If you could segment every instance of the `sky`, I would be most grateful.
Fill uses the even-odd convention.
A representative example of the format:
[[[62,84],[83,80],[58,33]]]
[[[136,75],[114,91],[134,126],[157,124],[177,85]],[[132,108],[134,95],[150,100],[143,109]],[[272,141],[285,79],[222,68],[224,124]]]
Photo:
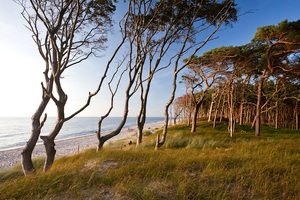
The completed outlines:
[[[43,62],[31,37],[30,31],[25,28],[25,21],[21,15],[22,8],[12,0],[1,0],[0,13],[0,117],[29,117],[33,115],[40,102],[42,93],[40,84],[43,80],[43,73],[44,67]],[[229,27],[223,28],[217,32],[218,39],[212,41],[207,44],[199,51],[199,55],[211,49],[222,46],[236,46],[245,44],[250,42],[259,26],[275,25],[284,20],[295,21],[300,19],[300,15],[299,11],[300,5],[300,0],[237,0],[239,15],[238,22]],[[68,100],[66,108],[66,115],[71,114],[85,104],[89,92],[93,92],[96,88],[101,74],[101,70],[106,63],[111,52],[109,48],[100,59],[92,58],[82,64],[68,69],[64,75],[63,86],[68,96]],[[171,73],[167,71],[163,71],[154,78],[150,93],[148,108],[148,116],[157,117],[163,116],[163,111],[171,93]],[[104,114],[107,110],[109,103],[109,95],[107,91],[103,90],[92,100],[91,105],[78,116],[91,116],[98,117]],[[124,94],[120,93],[117,97],[115,103],[115,108],[110,116],[121,116],[123,112],[123,104]],[[129,116],[136,116],[138,111],[139,105],[138,97],[136,95],[130,102]],[[47,109],[48,116],[55,116],[55,106],[51,105]],[[109,42],[107,46],[113,46],[113,42],[117,40],[114,32],[109,37]],[[179,85],[177,95],[183,94],[185,89],[183,85]]]

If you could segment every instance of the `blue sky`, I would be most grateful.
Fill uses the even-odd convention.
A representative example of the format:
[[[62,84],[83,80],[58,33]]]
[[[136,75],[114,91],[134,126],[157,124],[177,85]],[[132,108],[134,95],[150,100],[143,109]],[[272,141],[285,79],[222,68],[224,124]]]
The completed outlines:
[[[41,88],[40,84],[43,80],[43,63],[31,38],[31,33],[24,27],[25,21],[21,15],[22,8],[11,0],[6,0],[1,2],[0,11],[0,92],[1,96],[0,101],[0,117],[18,117],[31,116],[37,108],[41,97]],[[238,5],[240,16],[237,23],[233,24],[232,28],[229,27],[223,28],[217,33],[218,39],[210,42],[198,54],[220,46],[241,45],[250,42],[258,27],[269,25],[276,24],[286,19],[293,21],[300,19],[300,1],[296,0],[240,0],[236,1]],[[94,92],[101,74],[101,69],[105,66],[107,57],[111,54],[111,48],[103,53],[104,57],[100,59],[91,59],[84,63],[66,71],[63,86],[68,96],[67,108],[66,113],[70,114],[85,103],[89,91]],[[171,90],[171,85],[170,81],[171,73],[165,70],[156,76],[151,89],[148,110],[148,116],[163,116],[163,110],[166,103],[169,98]],[[106,112],[109,100],[107,91],[101,91],[99,95],[92,100],[91,106],[86,109],[80,116],[99,116]],[[117,96],[115,105],[116,109],[113,111],[112,116],[121,116],[123,111],[123,93]],[[137,97],[131,100],[129,116],[136,116],[139,104]],[[55,116],[55,109],[53,105],[45,111],[51,116]],[[117,39],[115,35],[110,35],[108,46],[112,46]],[[177,95],[184,94],[184,85],[179,85]],[[252,12],[244,15],[241,14],[251,11]]]

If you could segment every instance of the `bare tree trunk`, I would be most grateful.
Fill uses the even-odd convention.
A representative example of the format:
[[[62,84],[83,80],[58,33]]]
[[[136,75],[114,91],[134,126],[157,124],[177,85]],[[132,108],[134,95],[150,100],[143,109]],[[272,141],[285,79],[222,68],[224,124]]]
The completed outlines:
[[[54,139],[51,139],[47,136],[41,136],[42,141],[43,140],[46,152],[46,159],[44,165],[44,171],[46,172],[52,165],[54,161],[56,153],[55,144]]]
[[[298,100],[296,100],[294,111],[294,114],[295,118],[294,116],[295,120],[295,130],[299,130],[299,118],[298,114],[299,116],[298,109]]]
[[[191,95],[188,96],[190,96],[188,110],[188,125],[190,128],[191,122],[191,115],[192,111],[191,113],[192,104],[191,106],[192,102],[191,99]]]
[[[170,98],[165,107],[164,114],[164,123],[163,132],[161,137],[161,139],[159,133],[157,136],[155,148],[155,150],[157,150],[163,145],[164,145],[166,140],[168,128],[169,118],[169,108],[171,105],[175,97],[175,94],[177,86],[176,81],[177,83],[178,72],[180,71],[177,71],[177,65],[175,65],[174,74],[173,79],[172,90]],[[183,69],[182,67],[181,69]],[[178,59],[177,60],[178,62]]]
[[[199,109],[202,102],[201,100],[201,102],[197,102],[194,108],[192,119],[192,123],[191,132],[196,132],[197,120]]]
[[[31,135],[23,150],[21,154],[22,156],[21,162],[24,174],[27,175],[30,173],[35,171],[32,160],[32,153],[35,147],[41,132],[41,130],[47,118],[47,114],[46,113],[42,122],[40,120],[43,113],[46,107],[50,100],[50,96],[49,95],[47,95],[52,93],[53,85],[53,75],[49,78],[48,76],[49,66],[47,62],[46,63],[46,68],[44,74],[45,80],[47,84],[47,86],[45,89],[42,83],[43,95],[42,100],[38,108],[32,117],[32,128]]]
[[[45,108],[49,101],[49,98],[44,98],[41,103],[38,110],[36,112],[33,116],[32,119],[32,129],[31,136],[23,150],[21,154],[22,156],[21,162],[24,174],[27,175],[35,171],[35,169],[32,160],[32,153],[40,135],[41,129],[42,128],[45,121],[46,121],[47,116],[45,113],[45,117],[44,119],[40,124],[40,119],[43,112]]]
[[[255,130],[255,136],[260,136],[261,117],[261,107],[262,93],[262,89],[264,81],[264,77],[263,77],[265,73],[261,76],[261,78],[258,84],[257,95],[256,113],[256,117]]]
[[[143,130],[145,122],[142,120],[144,120],[143,118],[140,122],[139,119],[137,119],[138,123],[137,121],[137,137],[136,146],[139,146],[142,142],[143,134]]]
[[[47,136],[42,136],[40,137],[43,141],[45,147],[46,153],[46,158],[44,166],[44,170],[45,172],[50,169],[54,161],[56,153],[55,145],[55,141],[54,141],[56,137],[60,131],[64,123],[64,119],[59,119],[56,123],[54,130]]]
[[[276,102],[276,106],[275,110],[276,108],[275,113],[275,129],[278,129],[279,125],[278,127],[278,102]]]
[[[224,110],[225,108],[224,109],[225,105],[225,101],[223,101],[221,110],[220,115],[220,120],[218,121],[222,122]]]
[[[172,102],[171,101],[172,98],[171,98],[165,107],[164,118],[164,123],[163,132],[161,137],[160,139],[160,134],[157,135],[156,143],[155,148],[155,150],[157,150],[162,146],[164,145],[166,140],[168,127],[169,117],[168,111],[169,107],[170,106]],[[174,91],[174,86],[173,89]]]
[[[244,104],[242,101],[239,108],[239,124],[242,125],[243,125],[244,121],[244,117],[243,112],[244,114],[243,110],[244,112]]]
[[[298,100],[296,100],[295,111],[295,129],[298,130],[299,130],[299,119],[298,104]]]
[[[98,142],[98,147],[97,149],[98,151],[102,149],[106,141],[119,134],[124,126],[126,122],[128,116],[129,108],[129,102],[132,95],[136,92],[137,88],[136,89],[137,85],[133,90],[133,92],[130,92],[132,88],[133,87],[140,68],[143,65],[135,65],[132,67],[131,65],[128,70],[129,79],[125,94],[125,101],[124,108],[123,117],[119,125],[115,130],[108,134],[104,136],[99,135],[101,134],[100,129],[101,131],[101,122],[99,120],[99,125],[100,125],[98,129],[99,129],[97,134]],[[106,115],[107,117],[113,107],[113,100],[115,93],[116,92],[112,93],[111,106],[111,107]],[[117,91],[121,78],[119,81],[116,87],[116,90],[114,91]],[[99,119],[101,120],[102,119],[103,121],[103,118]]]
[[[211,120],[212,111],[214,102],[214,98],[212,97],[211,105],[210,106],[208,118],[208,122],[212,121]]]
[[[136,146],[138,146],[142,143],[143,133],[144,125],[146,121],[146,110],[147,102],[147,98],[149,91],[150,85],[149,85],[145,94],[145,99],[144,97],[142,101],[141,99],[141,109],[139,115],[138,115],[136,120],[137,122],[137,137]]]
[[[228,95],[229,112],[229,127],[230,137],[233,137],[234,129],[234,123],[235,125],[233,113],[234,111],[233,94],[234,86],[232,82],[231,81],[230,88],[230,93]]]
[[[220,107],[221,100],[223,95],[223,89],[222,92],[218,95],[219,97],[217,105],[215,109],[214,117],[213,124],[213,128],[217,127],[216,126],[216,122],[218,114]]]
[[[124,113],[122,120],[117,128],[118,129],[116,129],[110,133],[104,136],[101,136],[99,141],[98,144],[98,150],[102,149],[106,141],[119,134],[124,126],[126,122],[128,114],[128,111],[125,115]]]
[[[128,116],[128,112],[129,102],[130,97],[127,96],[125,101],[125,105],[124,110],[123,117],[117,128],[118,129],[116,129],[108,134],[104,136],[100,136],[98,139],[98,150],[101,150],[103,147],[105,142],[115,136],[119,134],[124,126],[126,122]]]

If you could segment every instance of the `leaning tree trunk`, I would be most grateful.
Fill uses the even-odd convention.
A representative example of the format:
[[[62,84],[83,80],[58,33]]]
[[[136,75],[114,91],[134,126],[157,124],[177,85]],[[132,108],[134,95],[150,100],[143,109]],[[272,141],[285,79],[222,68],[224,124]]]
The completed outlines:
[[[57,110],[57,121],[54,128],[51,133],[47,136],[41,136],[42,141],[43,140],[46,152],[46,158],[44,166],[44,171],[46,172],[52,165],[53,164],[56,153],[55,147],[55,143],[54,141],[56,137],[60,131],[65,121],[65,105],[67,101],[67,96],[63,90],[61,85],[60,78],[61,72],[58,66],[58,62],[54,62],[52,66],[53,73],[54,72],[56,72],[54,79],[55,84],[57,93],[59,97],[58,101],[56,98],[52,97],[52,100],[55,102]],[[56,61],[56,52],[54,49],[53,53],[53,57]]]
[[[31,136],[21,154],[22,156],[21,162],[24,174],[27,175],[35,171],[35,169],[32,160],[32,153],[37,142],[42,128],[45,121],[46,121],[47,116],[45,113],[45,117],[43,121],[41,122],[40,123],[40,118],[46,106],[49,101],[49,98],[45,99],[44,98],[40,105],[39,108],[33,116],[32,119],[32,129]]]
[[[119,134],[124,126],[126,122],[128,114],[129,102],[129,98],[130,100],[131,95],[129,95],[129,91],[131,86],[130,85],[127,89],[126,93],[126,97],[124,111],[122,120],[117,128],[113,131],[106,135],[102,136],[100,135],[100,131],[97,136],[98,138],[98,144],[97,151],[99,151],[104,148],[103,147],[106,141]]]
[[[136,146],[138,146],[142,143],[143,133],[143,127],[142,123],[137,123],[137,137]]]
[[[44,165],[44,171],[46,172],[52,165],[54,161],[56,153],[55,144],[54,140],[49,138],[48,136],[41,136],[42,141],[43,140],[46,152],[46,159]]]
[[[233,135],[235,128],[234,110],[234,104],[233,97],[234,99],[233,93],[234,89],[234,85],[231,81],[230,88],[230,92],[228,94],[228,99],[229,115],[228,130],[229,128],[230,137],[233,137]]]
[[[240,102],[239,113],[239,125],[243,125],[244,123],[244,114],[243,116],[244,110],[244,106],[243,99],[241,103]]]
[[[262,76],[258,84],[257,95],[256,113],[255,132],[255,136],[260,136],[261,117],[261,106],[262,94],[262,90],[264,79]]]
[[[99,150],[103,149],[103,147],[106,141],[119,134],[124,126],[126,122],[127,118],[127,117],[128,116],[124,117],[123,118],[119,125],[117,129],[108,134],[104,136],[101,136],[98,140],[98,144],[97,151],[101,151]]]
[[[47,136],[42,136],[40,137],[43,141],[45,147],[46,153],[46,159],[44,165],[44,171],[47,172],[45,171],[49,170],[53,163],[55,158],[56,152],[55,146],[55,142],[54,141],[56,136],[57,136],[61,129],[64,123],[64,121],[63,119],[59,119],[56,123],[54,130]]]
[[[175,94],[177,86],[177,82],[178,72],[181,70],[177,70],[177,67],[174,68],[174,73],[172,86],[172,90],[170,98],[165,107],[164,114],[164,123],[163,132],[161,137],[160,139],[160,134],[157,135],[156,143],[155,148],[155,150],[157,150],[162,146],[164,145],[166,140],[168,128],[169,118],[169,108],[174,100],[175,98]],[[175,66],[177,66],[176,64]]]
[[[211,120],[212,113],[214,101],[214,97],[212,97],[211,105],[210,106],[208,118],[208,122],[212,121]]]
[[[46,68],[44,72],[44,76],[46,84],[45,88],[42,82],[43,93],[42,100],[40,103],[38,108],[32,117],[32,128],[31,135],[26,145],[21,154],[22,155],[21,162],[24,174],[27,175],[30,173],[35,171],[32,160],[32,153],[35,147],[41,132],[41,130],[47,118],[47,114],[45,114],[45,116],[42,122],[40,121],[43,113],[50,100],[50,98],[49,94],[51,94],[53,89],[53,76],[49,77],[48,76],[49,67],[47,61],[46,64]]]
[[[48,77],[47,75],[49,68],[46,67],[46,69],[44,73],[45,75],[45,79],[47,84],[47,88],[45,88],[42,84],[43,90],[43,95],[42,100],[38,108],[32,117],[32,128],[31,135],[26,145],[21,154],[22,156],[21,162],[24,174],[27,175],[30,173],[35,171],[32,160],[32,153],[35,147],[41,132],[41,130],[47,118],[47,117],[46,113],[45,116],[42,122],[40,120],[43,113],[46,107],[49,102],[50,98],[48,94],[52,92],[53,84],[53,77]]]
[[[198,102],[197,102],[194,108],[192,119],[192,123],[191,132],[194,132],[192,133],[196,132],[197,120],[198,113],[200,106],[202,102],[202,101]]]
[[[168,128],[169,117],[168,110],[169,108],[168,103],[165,108],[164,120],[164,124],[162,136],[160,139],[160,134],[157,135],[155,150],[157,150],[162,146],[165,144]]]
[[[137,137],[136,146],[139,146],[142,142],[143,133],[144,125],[146,120],[146,116],[144,115],[143,115],[139,117],[138,115],[137,120]]]
[[[150,77],[147,83],[145,92],[144,92],[142,84],[140,87],[141,87],[141,96],[140,98],[141,102],[141,106],[139,114],[137,117],[136,121],[137,123],[137,137],[136,146],[139,146],[142,142],[143,135],[143,131],[146,120],[147,102],[153,75],[152,77],[150,74],[149,77]],[[142,79],[139,80],[142,82]]]

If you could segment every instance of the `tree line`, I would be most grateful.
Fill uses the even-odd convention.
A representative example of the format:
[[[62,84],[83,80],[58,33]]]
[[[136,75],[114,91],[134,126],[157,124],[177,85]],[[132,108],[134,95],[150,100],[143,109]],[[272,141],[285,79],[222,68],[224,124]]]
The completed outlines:
[[[213,121],[213,126],[215,126],[216,120],[228,120],[228,131],[232,137],[236,124],[251,123],[253,128],[255,128],[255,135],[259,137],[261,124],[266,124],[277,128],[281,127],[299,130],[299,116],[300,108],[299,103],[300,81],[299,77],[300,61],[300,20],[290,22],[286,20],[275,25],[271,25],[258,28],[252,40],[247,44],[239,46],[235,46],[219,47],[204,53],[202,56],[194,57],[188,66],[188,72],[182,76],[182,81],[186,86],[186,94],[177,98],[174,102],[174,118],[180,117],[187,120],[188,124],[192,123],[191,130],[194,133],[196,129],[196,121],[198,117],[204,116]]]

